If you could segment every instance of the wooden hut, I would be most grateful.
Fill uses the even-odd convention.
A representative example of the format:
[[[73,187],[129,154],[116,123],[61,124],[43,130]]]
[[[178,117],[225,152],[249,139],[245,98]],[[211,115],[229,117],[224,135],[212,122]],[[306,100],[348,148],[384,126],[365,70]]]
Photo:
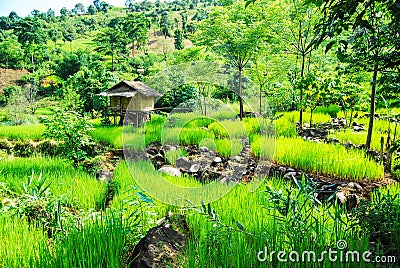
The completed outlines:
[[[120,117],[120,126],[124,122],[127,124],[131,124],[137,127],[144,122],[151,119],[151,112],[154,108],[154,103],[163,95],[139,81],[127,81],[123,80],[106,91],[99,94],[101,96],[106,96],[110,98],[107,116],[113,116],[115,125],[116,121],[116,117]]]

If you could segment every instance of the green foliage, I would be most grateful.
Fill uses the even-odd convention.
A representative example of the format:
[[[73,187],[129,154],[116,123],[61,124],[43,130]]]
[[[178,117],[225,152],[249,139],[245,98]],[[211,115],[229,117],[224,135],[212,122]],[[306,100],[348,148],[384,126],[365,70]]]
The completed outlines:
[[[166,107],[172,109],[176,107],[179,108],[184,108],[191,105],[197,98],[198,94],[197,90],[194,86],[190,85],[182,85],[178,87],[179,88],[169,90],[160,98],[156,104],[156,107]]]
[[[80,99],[83,104],[83,111],[79,112],[88,112],[93,113],[94,108],[96,103],[96,109],[102,111],[105,107],[105,102],[101,101],[102,97],[96,95],[116,84],[118,81],[117,77],[111,72],[106,71],[105,67],[98,62],[93,62],[87,66],[83,66],[79,71],[72,76],[69,77],[65,84],[66,91],[73,90],[70,94],[72,100],[76,99],[76,94],[78,94]]]
[[[16,37],[14,35],[9,38],[8,39],[1,42],[0,43],[0,66],[5,68],[20,69],[23,67],[23,58],[24,52],[21,45],[18,41]]]
[[[358,208],[357,208],[352,211],[352,216],[357,220],[361,227],[360,232],[366,235],[370,235],[370,239],[375,242],[378,242],[388,254],[392,254],[399,255],[400,237],[400,199],[398,193],[394,193],[389,190],[378,190],[371,195],[371,201],[362,201]],[[393,186],[392,189],[396,189]]]
[[[180,50],[184,49],[183,36],[183,31],[180,29],[176,29],[174,32],[174,43],[175,49]]]
[[[45,124],[46,130],[45,128],[44,137],[56,140],[61,141],[60,148],[62,151],[64,156],[72,160],[75,165],[84,160],[89,156],[94,155],[93,147],[94,143],[88,133],[92,130],[92,125],[87,122],[86,118],[75,112],[57,112],[53,118],[47,120]]]

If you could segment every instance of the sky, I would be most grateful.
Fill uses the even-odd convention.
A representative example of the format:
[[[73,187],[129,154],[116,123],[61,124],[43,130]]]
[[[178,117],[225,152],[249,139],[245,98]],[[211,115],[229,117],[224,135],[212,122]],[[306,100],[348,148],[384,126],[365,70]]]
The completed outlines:
[[[57,16],[59,12],[62,7],[66,7],[70,11],[77,3],[81,3],[87,8],[91,4],[93,4],[93,0],[39,0],[0,0],[0,16],[8,16],[11,11],[15,11],[19,16],[24,17],[28,15],[35,9],[36,9],[42,12],[47,12],[50,8],[54,10]],[[104,1],[114,6],[123,7],[125,6],[125,0],[106,0]]]

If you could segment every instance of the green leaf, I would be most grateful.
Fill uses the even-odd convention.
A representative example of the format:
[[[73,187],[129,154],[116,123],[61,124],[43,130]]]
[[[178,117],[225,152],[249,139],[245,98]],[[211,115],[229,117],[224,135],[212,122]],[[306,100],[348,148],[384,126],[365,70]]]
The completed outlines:
[[[334,41],[332,41],[326,45],[325,54],[329,51],[336,42]]]
[[[238,228],[242,231],[246,230],[245,229],[243,225],[238,221],[236,221],[236,224]]]

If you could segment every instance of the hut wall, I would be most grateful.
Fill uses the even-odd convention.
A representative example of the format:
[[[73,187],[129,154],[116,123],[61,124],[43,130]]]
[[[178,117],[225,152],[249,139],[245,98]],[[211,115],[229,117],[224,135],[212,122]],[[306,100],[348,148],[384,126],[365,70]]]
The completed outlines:
[[[142,94],[138,93],[132,98],[122,98],[123,109],[129,110],[132,111],[148,111],[153,109],[154,107],[154,101],[152,97],[148,97]]]
[[[120,106],[120,97],[116,97],[112,96],[114,97],[110,97],[111,101],[111,107],[114,108],[119,108]]]

